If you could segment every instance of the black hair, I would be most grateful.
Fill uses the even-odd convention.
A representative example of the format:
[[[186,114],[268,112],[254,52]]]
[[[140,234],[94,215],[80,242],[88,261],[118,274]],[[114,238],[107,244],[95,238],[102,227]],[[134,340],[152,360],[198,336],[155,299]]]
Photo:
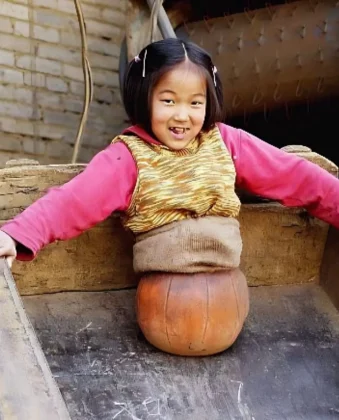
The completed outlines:
[[[153,90],[163,75],[177,65],[185,61],[186,57],[186,53],[189,60],[200,68],[206,78],[207,86],[207,93],[206,114],[202,130],[207,131],[217,122],[222,120],[223,114],[223,92],[221,80],[217,72],[213,74],[214,65],[210,56],[206,51],[194,43],[181,40],[177,38],[168,38],[150,44],[143,49],[138,56],[130,62],[124,76],[123,95],[124,106],[127,114],[133,124],[138,124],[151,134],[151,101]],[[216,85],[213,83],[215,78]]]

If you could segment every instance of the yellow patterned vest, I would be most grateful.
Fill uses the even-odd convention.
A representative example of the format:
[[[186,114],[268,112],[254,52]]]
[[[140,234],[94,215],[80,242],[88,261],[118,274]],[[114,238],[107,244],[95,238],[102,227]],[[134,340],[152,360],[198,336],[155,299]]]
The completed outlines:
[[[181,220],[191,217],[195,218],[210,215],[215,215],[227,217],[237,217],[240,209],[240,201],[235,192],[235,180],[236,174],[234,164],[221,136],[219,129],[216,127],[207,133],[201,134],[194,139],[186,148],[178,151],[172,150],[164,145],[151,144],[133,135],[118,135],[111,143],[122,142],[129,148],[136,163],[138,174],[137,181],[130,205],[122,219],[124,226],[132,230],[135,234],[148,231],[172,222]]]

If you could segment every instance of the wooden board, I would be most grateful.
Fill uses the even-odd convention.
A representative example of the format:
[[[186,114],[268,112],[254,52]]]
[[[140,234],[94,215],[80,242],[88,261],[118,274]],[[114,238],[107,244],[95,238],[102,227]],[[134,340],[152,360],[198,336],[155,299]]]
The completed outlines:
[[[339,253],[339,230],[333,227],[330,228],[324,252],[321,269],[320,281],[322,285],[338,309],[339,309],[339,261],[338,257]]]
[[[34,262],[28,263],[14,262],[13,271],[20,294],[26,295],[75,290],[83,291],[127,288],[136,285],[137,279],[133,271],[133,249],[134,237],[122,227],[118,215],[114,214],[105,221],[90,229],[78,237],[65,242],[58,241],[42,250]],[[241,261],[241,267],[247,278],[249,285],[272,285],[277,284],[315,282],[319,281],[319,274],[328,228],[326,224],[310,216],[302,209],[289,209],[273,202],[268,203],[243,204],[239,217],[243,242],[243,251]],[[31,166],[25,165],[0,169],[0,222],[11,219],[44,194],[50,187],[64,184],[84,169],[86,165],[36,165]],[[318,155],[301,150],[297,153],[323,167],[335,176],[337,169],[333,163]]]
[[[322,420],[339,419],[339,314],[322,289],[316,285],[275,286],[250,288],[250,315],[238,340],[232,348],[216,356],[197,358],[180,357],[166,354],[147,344],[136,325],[134,307],[135,290],[106,292],[70,293],[24,297],[25,306],[33,322],[54,375],[60,387],[73,420],[175,420]]]
[[[4,259],[0,257],[0,383],[0,419],[7,420],[71,420],[59,390],[52,375],[37,338],[23,307],[13,279],[5,263]]]
[[[72,240],[51,244],[41,251],[35,261],[29,263],[16,261],[13,266],[13,271],[20,293],[26,295],[65,291],[76,291],[105,290],[125,288],[137,285],[137,278],[133,271],[133,237],[126,232],[116,216],[112,217]],[[288,209],[276,203],[267,204],[246,204],[242,206],[239,219],[243,241],[243,250],[241,258],[241,268],[245,274],[250,286],[286,284],[293,283],[318,282],[321,263],[328,231],[328,225],[314,218],[310,217],[301,209]]]

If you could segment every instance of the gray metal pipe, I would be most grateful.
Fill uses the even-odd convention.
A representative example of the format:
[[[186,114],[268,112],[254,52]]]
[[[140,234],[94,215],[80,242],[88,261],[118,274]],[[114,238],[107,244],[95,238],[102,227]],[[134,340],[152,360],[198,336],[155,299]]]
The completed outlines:
[[[172,26],[169,19],[163,6],[161,5],[159,9],[158,21],[158,25],[161,33],[164,39],[169,38],[176,38],[176,36]],[[151,11],[156,0],[147,0],[148,5]]]

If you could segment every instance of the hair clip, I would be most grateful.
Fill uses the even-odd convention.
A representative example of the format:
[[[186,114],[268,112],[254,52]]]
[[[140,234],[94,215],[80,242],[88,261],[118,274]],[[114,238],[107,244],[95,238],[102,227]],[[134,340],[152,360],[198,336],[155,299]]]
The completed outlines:
[[[139,55],[136,55],[134,58],[134,60],[136,63],[141,61]]]
[[[142,76],[144,79],[145,75],[145,70],[146,62],[147,50],[146,48],[143,58],[143,69]]]
[[[212,70],[213,74],[213,78],[215,87],[216,87],[216,76],[217,70],[216,66],[213,66]]]
[[[188,60],[188,56],[187,51],[183,42],[182,44],[184,51],[186,60],[187,58]]]

